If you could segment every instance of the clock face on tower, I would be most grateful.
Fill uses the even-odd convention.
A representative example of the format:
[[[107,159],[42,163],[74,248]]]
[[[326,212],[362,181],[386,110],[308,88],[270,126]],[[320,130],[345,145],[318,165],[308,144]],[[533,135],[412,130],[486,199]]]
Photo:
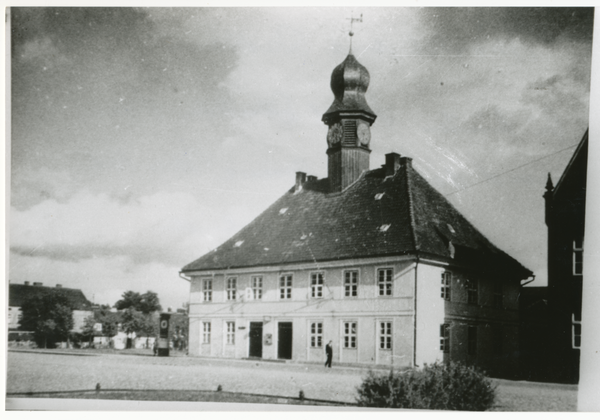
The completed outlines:
[[[332,147],[340,142],[342,138],[343,132],[341,124],[338,122],[330,126],[327,137],[328,147]]]
[[[358,124],[357,131],[357,136],[361,145],[364,146],[368,146],[371,138],[370,129],[370,127],[365,123],[361,122]]]

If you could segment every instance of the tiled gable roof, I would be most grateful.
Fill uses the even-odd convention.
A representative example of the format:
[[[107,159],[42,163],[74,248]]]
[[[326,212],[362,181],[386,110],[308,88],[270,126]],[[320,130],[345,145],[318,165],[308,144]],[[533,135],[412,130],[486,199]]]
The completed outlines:
[[[80,289],[62,288],[20,284],[9,284],[9,306],[14,307],[21,307],[24,301],[35,296],[42,296],[51,293],[55,293],[60,294],[66,297],[72,305],[72,309],[77,310],[91,310],[91,304]]]
[[[526,277],[532,273],[494,246],[412,167],[410,159],[402,158],[402,164],[393,176],[386,177],[385,167],[363,173],[356,182],[340,193],[327,193],[328,179],[306,182],[299,191],[290,190],[242,230],[216,249],[185,266],[181,272],[275,265],[304,262],[317,262],[369,257],[409,254],[429,255],[445,259],[472,257],[475,252],[480,261],[495,261],[501,265],[512,267]]]

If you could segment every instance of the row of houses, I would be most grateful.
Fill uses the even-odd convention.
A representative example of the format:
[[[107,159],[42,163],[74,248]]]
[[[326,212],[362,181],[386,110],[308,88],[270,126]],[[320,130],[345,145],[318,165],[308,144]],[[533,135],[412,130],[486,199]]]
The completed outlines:
[[[546,220],[549,231],[549,285],[542,291],[524,286],[535,279],[532,272],[494,245],[412,167],[412,158],[389,152],[380,168],[369,169],[370,128],[377,118],[365,99],[370,75],[351,53],[330,75],[334,101],[321,119],[328,127],[327,141],[328,177],[322,179],[297,171],[293,187],[242,230],[214,250],[183,267],[179,275],[190,282],[190,354],[194,356],[293,360],[300,362],[323,362],[325,344],[331,340],[335,344],[334,362],[405,367],[450,360],[474,364],[497,376],[557,379],[544,376],[554,362],[565,368],[559,380],[574,381],[577,368],[578,323],[580,318],[587,134],[557,186],[548,185],[546,195]],[[544,301],[548,302],[547,315],[537,309]]]

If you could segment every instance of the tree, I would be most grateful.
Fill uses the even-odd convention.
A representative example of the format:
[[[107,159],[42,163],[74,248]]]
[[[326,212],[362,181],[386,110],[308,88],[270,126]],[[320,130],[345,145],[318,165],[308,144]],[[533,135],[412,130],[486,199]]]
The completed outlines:
[[[115,306],[117,310],[122,310],[131,308],[142,313],[147,314],[157,311],[160,311],[162,308],[159,302],[158,296],[155,292],[149,291],[143,294],[131,291],[127,291],[122,294],[122,299],[116,302]]]
[[[49,344],[52,348],[56,342],[68,340],[69,333],[74,324],[73,317],[73,307],[69,299],[58,291],[53,291],[40,295],[36,295],[24,301],[21,307],[22,314],[21,329],[31,331],[33,331],[36,343],[41,347],[48,348]]]

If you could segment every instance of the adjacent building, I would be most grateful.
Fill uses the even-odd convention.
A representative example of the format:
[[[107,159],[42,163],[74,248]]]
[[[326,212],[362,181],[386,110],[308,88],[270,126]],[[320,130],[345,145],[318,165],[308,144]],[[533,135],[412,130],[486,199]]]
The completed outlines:
[[[351,53],[330,75],[334,101],[321,120],[327,125],[328,178],[321,179],[297,171],[293,187],[248,225],[216,249],[183,267],[180,273],[191,282],[189,317],[189,354],[195,356],[276,359],[321,363],[325,361],[324,347],[331,340],[334,346],[334,363],[403,367],[418,366],[438,360],[452,360],[475,364],[498,376],[516,376],[518,371],[519,297],[522,281],[530,277],[531,272],[495,246],[414,169],[411,158],[388,152],[381,167],[369,169],[371,136],[370,129],[377,117],[364,98],[370,79],[369,73]]]
[[[554,187],[549,173],[544,195],[545,205],[545,221],[548,231],[548,287],[524,288],[524,299],[522,304],[523,320],[523,370],[529,379],[568,382],[577,383],[579,376],[579,356],[581,340],[581,317],[583,270],[583,254],[585,230],[586,182],[588,149],[588,131],[586,131],[561,177]]]

